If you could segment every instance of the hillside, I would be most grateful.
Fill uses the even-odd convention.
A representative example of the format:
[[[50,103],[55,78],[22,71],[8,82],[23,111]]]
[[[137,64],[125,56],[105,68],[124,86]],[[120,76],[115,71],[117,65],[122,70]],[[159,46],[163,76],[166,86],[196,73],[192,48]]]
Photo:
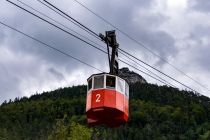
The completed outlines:
[[[130,117],[128,123],[118,128],[108,128],[104,126],[89,127],[86,123],[85,109],[86,95],[86,85],[75,86],[71,87],[61,88],[54,91],[34,95],[29,98],[25,97],[20,99],[16,98],[14,101],[4,102],[0,107],[0,140],[65,140],[69,139],[78,140],[88,139],[97,140],[128,140],[132,139],[141,140],[139,139],[148,140],[206,140],[210,139],[210,100],[208,97],[197,95],[191,92],[184,91],[180,91],[177,89],[165,86],[159,86],[143,82],[136,82],[130,85],[130,100],[129,104],[130,108]]]

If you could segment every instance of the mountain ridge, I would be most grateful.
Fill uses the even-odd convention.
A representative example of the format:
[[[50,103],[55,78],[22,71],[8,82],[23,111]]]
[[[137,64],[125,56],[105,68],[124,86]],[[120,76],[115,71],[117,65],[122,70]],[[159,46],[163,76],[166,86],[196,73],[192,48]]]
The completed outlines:
[[[17,98],[13,101],[5,102],[0,106],[0,139],[11,140],[47,140],[64,140],[68,139],[89,140],[87,139],[96,140],[102,139],[117,140],[115,139],[124,140],[136,139],[155,140],[208,140],[210,137],[210,99],[207,97],[202,95],[198,95],[192,92],[180,90],[172,87],[154,85],[156,84],[142,83],[140,80],[130,84],[129,111],[129,120],[127,124],[125,124],[118,128],[112,129],[105,126],[97,126],[91,127],[87,126],[85,111],[86,94],[87,86],[83,85],[62,88],[52,91],[33,95],[30,97]]]

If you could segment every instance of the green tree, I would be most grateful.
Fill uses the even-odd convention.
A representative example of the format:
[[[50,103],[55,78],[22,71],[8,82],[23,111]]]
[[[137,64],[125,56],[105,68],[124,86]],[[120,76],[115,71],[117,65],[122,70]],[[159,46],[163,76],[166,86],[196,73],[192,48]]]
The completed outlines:
[[[81,125],[78,123],[72,122],[70,125],[70,133],[71,133],[69,138],[67,139],[70,140],[90,140],[93,132],[93,130],[85,126]]]
[[[65,123],[66,116],[64,119],[58,120],[57,121],[52,132],[51,133],[48,137],[48,140],[90,140],[92,135],[93,131],[92,129],[78,123],[74,122],[69,123],[65,124],[66,122]]]

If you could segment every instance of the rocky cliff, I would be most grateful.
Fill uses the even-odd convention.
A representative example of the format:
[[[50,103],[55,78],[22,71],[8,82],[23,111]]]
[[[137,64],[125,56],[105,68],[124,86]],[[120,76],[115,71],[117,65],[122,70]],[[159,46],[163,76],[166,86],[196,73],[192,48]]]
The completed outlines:
[[[132,71],[131,71],[127,68],[121,68],[119,71],[119,76],[124,79],[126,80],[129,85],[132,84],[139,82],[142,83],[147,83],[147,81],[140,75]]]

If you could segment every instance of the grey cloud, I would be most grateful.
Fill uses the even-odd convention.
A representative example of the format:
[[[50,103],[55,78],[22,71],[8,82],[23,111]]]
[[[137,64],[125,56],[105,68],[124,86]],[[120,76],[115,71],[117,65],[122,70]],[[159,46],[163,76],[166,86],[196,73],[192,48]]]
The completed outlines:
[[[194,59],[197,64],[198,65],[202,67],[202,69],[208,72],[210,71],[210,64],[209,66],[210,62],[210,58],[209,60],[210,52],[210,48],[206,49],[207,48],[203,49],[200,49],[200,50],[196,52],[195,57],[194,58],[196,59]],[[200,55],[201,54],[203,55]]]
[[[60,81],[65,79],[63,74],[58,71],[57,70],[53,68],[49,68],[48,70],[51,74],[52,72],[52,76],[53,74],[56,78],[57,79]]]
[[[107,55],[102,53],[72,37],[34,17],[11,6],[10,8],[14,10],[16,14],[12,16],[5,16],[3,20],[11,25],[44,42],[63,51],[88,63],[92,65],[96,65],[104,71],[104,66],[107,66]],[[70,73],[76,69],[84,68],[84,64],[82,64],[74,60],[45,47],[41,44],[26,37],[14,32],[15,31],[6,30],[7,34],[7,40],[5,44],[11,50],[17,54],[24,56],[25,54],[30,55],[33,60],[39,61],[33,65],[32,63],[30,67],[24,66],[21,68],[17,67],[13,67],[13,71],[9,71],[9,73],[19,74],[19,77],[17,77],[16,81],[21,82],[21,78],[25,80],[32,78],[37,81],[40,81],[38,73],[43,73],[39,67],[39,65],[45,64],[47,66],[52,65],[48,70],[50,74],[60,80],[64,79],[64,75],[62,73],[60,69],[64,69]],[[136,36],[150,43],[153,42],[152,47],[153,49],[153,44],[155,44],[154,48],[156,51],[160,51],[160,53],[165,53],[165,51],[158,49],[159,45],[154,43],[156,42],[156,40],[152,41],[147,39],[148,37],[158,35],[161,37],[157,39],[171,39],[165,35],[157,31],[146,30],[145,28],[149,28],[148,25],[154,26],[158,26],[156,21],[160,24],[163,19],[159,20],[161,18],[161,15],[155,14],[151,14],[143,16],[141,19],[145,23],[141,22],[139,26],[138,23],[133,23],[133,15],[136,9],[140,9],[149,8],[152,1],[151,0],[145,1],[141,0],[141,1],[136,0],[132,2],[119,3],[119,5],[115,5],[116,1],[103,2],[97,3],[92,3],[93,9],[102,15],[109,20],[123,29],[126,29],[126,32],[134,32],[134,36]],[[80,21],[97,32],[103,32],[107,30],[112,30],[113,28],[108,26],[100,21],[93,15],[89,16],[84,15],[83,17],[75,17]],[[123,46],[129,42],[130,47],[134,49],[140,48],[136,45],[132,46],[133,42],[119,38],[119,43]],[[15,85],[11,85],[15,91],[21,91],[20,86],[21,85],[17,84]],[[62,18],[57,18],[57,20],[61,21],[65,20]],[[109,13],[108,14],[104,7],[108,8]],[[169,40],[167,45],[173,42]],[[17,93],[13,93],[19,95],[22,93],[15,92]],[[2,80],[3,84],[8,82]],[[8,64],[9,68],[13,64]],[[3,92],[8,92],[5,88]],[[68,25],[72,26],[68,21]],[[96,41],[96,39],[91,38],[91,39]],[[5,79],[7,77],[1,76]],[[21,62],[25,64],[25,61]]]
[[[174,38],[165,32],[160,32],[162,31],[151,34],[149,38],[152,40],[148,43],[152,45],[148,45],[150,46],[154,46],[151,48],[153,49],[157,52],[160,53],[158,54],[164,58],[167,58],[169,56],[174,56],[177,52],[177,51],[174,45],[175,41]]]
[[[163,24],[164,22],[168,20],[169,17],[164,16],[166,15],[162,15],[159,13],[154,13],[150,11],[150,7],[149,7],[152,1],[133,1],[135,2],[126,3],[120,4],[116,6],[111,6],[111,3],[110,5],[105,3],[98,6],[94,6],[94,10],[96,11],[100,11],[99,13],[118,27],[129,34],[134,38],[140,42],[144,44],[151,50],[152,50],[163,57],[165,59],[166,59],[170,56],[175,56],[177,52],[177,51],[174,45],[175,41],[173,37],[167,33],[163,31],[159,31],[158,29],[159,25]],[[122,36],[118,31],[118,39],[120,44],[123,48],[127,48],[129,50],[139,50],[146,51],[138,45],[126,37]],[[101,6],[102,6],[103,5],[109,8],[109,12],[101,10],[99,9],[104,9]],[[159,64],[162,61],[158,61]],[[140,13],[136,12],[139,11]],[[113,29],[112,27],[109,28]]]
[[[19,74],[19,77],[16,78],[16,82],[19,83],[23,80],[28,80],[29,83],[31,78],[37,81],[40,81],[40,85],[48,79],[42,80],[44,79],[35,79],[39,77],[39,73],[44,73],[40,68],[41,64],[45,63],[46,66],[50,65],[53,67],[48,70],[51,75],[59,80],[63,80],[64,76],[61,71],[62,68],[66,69],[66,72],[70,73],[76,69],[89,68],[77,61],[67,57],[66,56],[48,48],[43,47],[43,45],[24,36],[20,34],[10,30],[4,30],[8,33],[7,40],[5,46],[10,50],[21,56],[29,55],[33,58],[38,58],[36,65],[31,63],[29,67],[22,66],[25,62],[19,63],[19,67],[15,67],[14,64],[8,63],[7,67],[15,71],[9,71],[9,73]],[[37,27],[32,30],[29,26],[22,29],[19,27],[15,27],[36,38],[64,52],[80,59],[92,65],[96,63],[101,63],[101,66],[105,60],[103,60],[103,55],[105,59],[106,58],[105,54],[101,55],[103,53],[95,51],[95,49],[88,47],[88,44],[82,43],[78,40],[62,32],[47,26],[37,26],[37,22],[31,25],[32,26]],[[13,96],[21,96],[21,91],[23,92],[19,84],[14,83],[15,85],[11,84],[12,90],[4,88],[3,87],[0,93],[3,96],[3,100],[11,98]],[[0,85],[4,86],[5,82],[8,85],[7,81],[1,80],[2,84]],[[5,92],[12,96],[7,96],[3,94]],[[4,79],[8,78],[3,74],[2,77]],[[13,64],[13,68],[9,67]],[[8,83],[9,81],[12,79],[8,79]],[[26,71],[23,73],[21,72]],[[57,70],[54,69],[57,68]]]
[[[0,71],[0,103],[4,101],[5,100],[13,99],[17,96],[21,94],[21,91],[19,87],[20,86],[19,83],[18,73],[12,72],[14,73],[10,73],[7,67],[3,64],[1,64]],[[1,59],[3,59],[2,57]]]
[[[99,55],[96,54],[101,54],[100,52],[95,53],[95,49],[91,48],[86,44],[63,32],[56,29],[53,28],[55,27],[47,26],[41,27],[36,25],[36,23],[33,23],[35,24],[31,26],[37,26],[36,27],[35,32],[31,31],[33,33],[28,33],[30,35],[62,51],[75,57],[78,57],[84,60],[86,60],[90,62],[89,60],[93,59]],[[48,61],[54,64],[61,66],[63,66],[68,63],[73,63],[74,61],[73,61],[62,54],[58,53],[53,50],[48,48],[44,45],[32,40],[31,39],[21,35],[22,34],[16,34],[14,38],[14,40],[8,41],[10,48],[11,48],[17,52],[24,52],[33,55],[41,57],[46,61]],[[23,31],[27,33],[27,28],[26,27]],[[79,63],[75,61],[75,65]]]
[[[195,47],[195,48],[191,50],[189,50],[189,54],[188,59],[190,60],[189,62],[189,66],[185,68],[188,69],[190,71],[195,69],[196,70],[200,69],[201,71],[202,69],[203,73],[207,72],[207,74],[210,70],[210,58],[209,60],[210,52],[210,48],[207,46],[205,46],[198,42],[202,42],[198,40],[197,39],[197,43],[199,43],[199,45],[193,47]],[[209,43],[208,45],[210,45]]]
[[[0,32],[0,44],[2,44],[4,40],[5,35],[4,32]]]
[[[134,38],[139,41],[143,45],[162,57],[163,58],[167,60],[169,56],[170,57],[175,57],[178,52],[178,51],[175,46],[175,40],[172,36],[167,33],[163,31],[153,30],[147,29],[149,28],[145,26],[139,27],[138,28],[134,26],[133,26],[129,28],[132,33],[134,34]],[[122,42],[123,45],[128,48],[132,48],[132,50],[140,50],[146,54],[149,54],[147,55],[157,58],[143,48],[140,44],[140,46],[135,43],[131,41],[126,38],[123,38]],[[163,65],[164,63],[163,61],[159,60],[157,63],[157,65]],[[123,41],[124,40],[128,41],[127,42]]]
[[[192,50],[193,60],[194,63],[196,63],[196,65],[203,67],[201,68],[207,71],[210,71],[210,58],[209,60],[210,54],[210,42],[206,43],[204,43],[203,39],[206,39],[208,42],[210,37],[210,32],[209,27],[199,25],[201,26],[196,26],[191,34],[190,33],[189,39],[194,41],[198,44],[194,47],[196,48]]]
[[[190,36],[194,38],[193,39],[204,37],[210,37],[210,32],[209,28],[210,30],[210,25],[208,26],[197,25],[197,27],[196,25],[191,34],[193,36]]]
[[[200,11],[205,12],[210,12],[210,1],[208,0],[195,0],[195,5],[191,7],[193,8]]]
[[[142,9],[149,8],[150,4],[151,4],[152,0],[134,0],[131,2],[127,2],[129,1],[124,2],[117,0],[113,1],[100,1],[100,4],[98,1],[90,4],[92,5],[89,5],[92,7],[93,11],[97,11],[97,13],[115,25],[116,25],[122,29],[125,29],[130,26],[130,22],[132,22],[132,15],[135,10],[136,12],[136,9]],[[112,27],[107,25],[107,23],[101,22],[101,20],[94,16],[92,14],[91,16],[93,16],[91,19],[95,19],[93,20],[98,22],[94,22],[94,28],[99,31],[111,30],[114,28]],[[86,18],[88,17],[84,17],[82,18]],[[91,25],[90,22],[89,24]]]
[[[0,44],[4,44],[11,51],[24,58],[25,55],[30,56],[31,64],[27,64],[27,60],[20,62],[18,62],[21,67],[9,62],[6,67],[14,70],[5,70],[1,69],[2,64],[0,63],[1,78],[0,83],[2,87],[0,93],[1,96],[8,98],[21,95],[22,90],[19,83],[23,80],[30,82],[30,78],[35,81],[41,84],[47,83],[48,78],[42,79],[39,74],[46,73],[59,81],[65,79],[65,75],[63,73],[63,68],[68,74],[78,69],[90,69],[79,62],[43,46],[43,45],[12,31],[0,27]],[[163,14],[151,12],[151,7],[153,0],[143,0],[125,1],[115,0],[113,1],[95,1],[87,2],[89,7],[118,27],[129,34],[134,38],[143,43],[152,50],[160,55],[165,59],[169,57],[175,57],[179,50],[175,46],[176,40],[171,35],[166,32],[158,30],[158,27],[167,21],[171,17],[167,17]],[[56,48],[82,60],[103,70],[108,67],[107,55],[99,51],[55,28],[34,17],[11,6],[7,10],[14,11],[15,15],[4,15],[2,20],[36,38]],[[77,12],[86,11],[82,16],[72,16],[93,30],[98,33],[103,33],[108,30],[112,30],[113,28],[80,7]],[[121,48],[135,52],[136,50],[141,51],[147,54],[144,49],[117,31],[117,38]],[[72,24],[57,16],[44,7],[40,8],[40,5],[30,4],[46,12],[45,13],[53,17],[85,35],[85,33],[71,25]],[[199,36],[206,36],[208,29],[199,27],[194,31]],[[208,63],[208,52],[206,51],[206,54],[202,56],[203,58],[197,57],[196,61]],[[93,37],[89,36],[90,39],[98,43],[102,44],[102,43]],[[47,66],[47,72],[39,68],[43,65]],[[158,61],[156,65],[163,65],[162,61]],[[71,9],[67,12],[72,15]],[[10,84],[12,88],[6,88]],[[190,38],[193,39],[193,33]],[[104,44],[103,44],[105,51],[106,49]],[[12,77],[11,73],[15,73]],[[194,34],[194,39],[197,38]],[[62,5],[58,6],[62,8]],[[32,1],[28,3],[33,3]],[[205,50],[200,50],[201,52]]]

